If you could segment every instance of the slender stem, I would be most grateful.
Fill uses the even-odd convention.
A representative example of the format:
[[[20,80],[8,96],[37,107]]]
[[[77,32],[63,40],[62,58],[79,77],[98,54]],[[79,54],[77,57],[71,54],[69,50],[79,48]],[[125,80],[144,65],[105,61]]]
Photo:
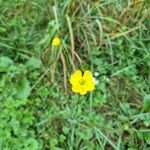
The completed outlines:
[[[92,114],[92,109],[93,97],[93,93],[91,92],[89,97],[90,105],[90,114]]]

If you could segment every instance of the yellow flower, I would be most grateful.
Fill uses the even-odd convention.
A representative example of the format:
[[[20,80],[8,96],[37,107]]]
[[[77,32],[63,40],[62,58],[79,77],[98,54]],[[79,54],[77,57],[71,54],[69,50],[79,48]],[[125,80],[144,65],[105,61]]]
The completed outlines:
[[[52,40],[52,45],[55,46],[60,46],[61,41],[60,38],[56,37]]]
[[[72,85],[72,91],[77,93],[81,93],[79,94],[84,95],[88,93],[86,92],[93,91],[95,88],[95,83],[92,78],[93,77],[91,72],[89,71],[85,71],[83,75],[82,76],[82,72],[79,70],[76,71],[71,75],[70,82]]]

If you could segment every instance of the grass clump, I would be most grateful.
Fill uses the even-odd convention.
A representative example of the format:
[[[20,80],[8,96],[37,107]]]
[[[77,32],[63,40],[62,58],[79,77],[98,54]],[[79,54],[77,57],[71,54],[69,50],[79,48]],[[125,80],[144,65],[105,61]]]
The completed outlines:
[[[97,149],[134,150],[149,150],[150,140],[150,112],[149,114],[150,106],[150,53],[149,49],[150,45],[150,29],[149,31],[150,21],[149,15],[150,9],[150,3],[145,0],[130,0],[126,1],[114,0],[103,1],[96,0],[92,1],[76,0],[72,1],[62,0],[36,0],[32,1],[24,0],[10,0],[9,1],[0,0],[0,103],[0,150],[7,149],[18,150],[22,149],[29,150],[45,150],[49,149],[56,150],[93,150]],[[94,75],[94,72],[100,72],[96,79],[99,82],[94,91],[83,96],[73,93],[69,81],[71,74],[78,69],[83,71],[90,70]],[[53,39],[57,37],[61,40],[57,43],[53,44]]]

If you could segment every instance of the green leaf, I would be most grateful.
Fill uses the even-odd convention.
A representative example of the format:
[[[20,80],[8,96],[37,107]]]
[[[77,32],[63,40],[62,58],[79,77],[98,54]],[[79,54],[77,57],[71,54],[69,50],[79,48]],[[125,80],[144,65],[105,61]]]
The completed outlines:
[[[144,132],[143,135],[143,137],[147,143],[148,144],[150,144],[150,132]]]
[[[50,145],[52,148],[56,146],[58,144],[58,140],[56,138],[52,138],[51,140],[50,138]]]
[[[146,111],[150,111],[150,94],[148,94],[144,96],[144,108]]]
[[[97,58],[96,58],[92,60],[92,63],[96,65],[98,65],[102,64],[102,60],[101,60]]]
[[[0,27],[0,33],[6,32],[7,30],[8,29],[1,26]]]
[[[25,78],[25,79],[22,80],[18,83],[17,88],[17,98],[21,99],[25,99],[30,95],[31,89],[29,81]]]
[[[0,72],[5,72],[9,69],[10,65],[14,64],[13,63],[13,62],[10,58],[2,56],[1,58],[0,56]]]
[[[41,60],[39,59],[31,58],[27,61],[26,66],[32,69],[36,69],[40,68],[41,64]]]
[[[26,150],[38,150],[38,143],[36,139],[30,138],[26,140],[25,147]]]
[[[93,105],[96,106],[101,106],[105,103],[105,99],[103,94],[101,92],[97,92],[93,97]]]
[[[62,129],[64,134],[68,134],[70,129],[66,126],[65,125]]]
[[[59,140],[62,144],[65,140],[66,138],[62,133],[59,137]]]

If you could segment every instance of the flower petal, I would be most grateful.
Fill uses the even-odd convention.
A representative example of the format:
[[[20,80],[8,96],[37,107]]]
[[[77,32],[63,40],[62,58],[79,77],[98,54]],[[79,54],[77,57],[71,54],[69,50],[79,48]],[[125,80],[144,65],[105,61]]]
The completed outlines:
[[[61,42],[59,38],[57,37],[55,37],[52,42],[52,45],[55,46],[60,46],[60,42]]]
[[[80,91],[79,90],[78,86],[72,86],[72,91],[76,93]]]
[[[75,73],[71,75],[70,82],[71,84],[75,86],[78,85],[78,81],[81,77],[82,79],[82,72],[80,70],[76,70],[78,71],[75,71]]]
[[[89,81],[87,85],[87,91],[93,91],[95,88],[95,83],[93,81]]]
[[[86,93],[88,92],[84,89],[83,89],[78,92],[82,95],[88,94]]]
[[[86,70],[84,73],[83,78],[86,80],[92,79],[92,73],[90,71]]]

